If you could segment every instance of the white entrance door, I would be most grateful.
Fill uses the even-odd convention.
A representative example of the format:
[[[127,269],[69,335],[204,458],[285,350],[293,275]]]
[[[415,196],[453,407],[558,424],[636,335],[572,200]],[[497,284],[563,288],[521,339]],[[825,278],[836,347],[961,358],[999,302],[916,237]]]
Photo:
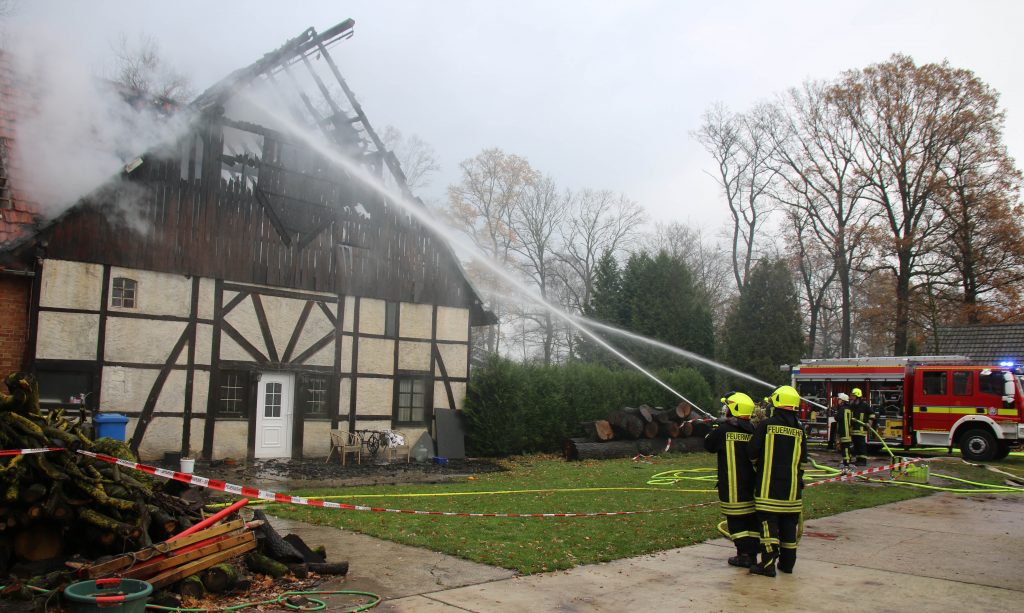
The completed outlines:
[[[294,375],[278,373],[263,373],[259,382],[257,406],[255,458],[291,457],[291,440],[293,405]]]

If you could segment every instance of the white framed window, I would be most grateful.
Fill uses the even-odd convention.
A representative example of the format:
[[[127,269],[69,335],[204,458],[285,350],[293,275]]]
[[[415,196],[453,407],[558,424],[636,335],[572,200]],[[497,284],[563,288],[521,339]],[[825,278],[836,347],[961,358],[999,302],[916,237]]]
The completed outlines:
[[[115,277],[112,282],[111,299],[111,306],[122,308],[136,308],[137,302],[137,281],[126,277]]]

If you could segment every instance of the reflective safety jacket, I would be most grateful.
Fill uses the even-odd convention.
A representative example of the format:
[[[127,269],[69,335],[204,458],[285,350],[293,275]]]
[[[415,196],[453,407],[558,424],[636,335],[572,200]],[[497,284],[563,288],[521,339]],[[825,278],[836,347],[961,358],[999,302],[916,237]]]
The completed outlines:
[[[844,402],[836,407],[837,414],[836,416],[837,440],[841,443],[850,443],[852,430],[852,407],[848,402]]]
[[[722,422],[716,423],[710,433],[705,437],[704,446],[706,450],[718,454],[718,491],[721,509],[724,515],[745,515],[755,512],[754,501],[754,491],[756,483],[756,476],[748,451],[748,444],[752,436],[754,429],[749,421],[731,417]]]
[[[871,425],[874,420],[874,413],[867,401],[861,399],[853,404],[851,411],[853,419],[858,420],[863,423],[857,423],[857,421],[852,421],[852,427],[851,431],[854,436],[866,436],[867,432],[866,426],[861,424],[867,424]]]
[[[748,447],[757,473],[757,486],[755,490],[755,508],[759,511],[783,513],[796,513],[802,511],[801,493],[803,488],[801,463],[807,460],[807,447],[803,428],[793,411],[777,409],[769,419],[759,425],[755,430]]]

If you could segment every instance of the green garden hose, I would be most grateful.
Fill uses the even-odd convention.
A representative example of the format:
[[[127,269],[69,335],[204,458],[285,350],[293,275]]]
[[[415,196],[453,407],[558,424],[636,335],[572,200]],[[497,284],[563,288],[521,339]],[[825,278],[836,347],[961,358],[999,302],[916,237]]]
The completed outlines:
[[[297,611],[325,611],[328,605],[323,600],[309,596],[346,595],[363,596],[371,598],[371,602],[351,608],[341,610],[337,613],[354,613],[365,611],[378,605],[382,600],[381,596],[370,592],[351,590],[314,590],[312,591],[286,591],[274,598],[260,601],[249,602],[222,608],[213,609],[205,608],[169,607],[147,603],[146,609],[179,613],[228,613],[245,609],[251,607],[272,604],[280,605],[287,609]],[[314,606],[308,607],[291,604],[286,599],[293,596],[303,596]],[[44,594],[50,594],[57,590],[50,590],[26,584],[25,588]],[[0,592],[7,587],[0,586]]]

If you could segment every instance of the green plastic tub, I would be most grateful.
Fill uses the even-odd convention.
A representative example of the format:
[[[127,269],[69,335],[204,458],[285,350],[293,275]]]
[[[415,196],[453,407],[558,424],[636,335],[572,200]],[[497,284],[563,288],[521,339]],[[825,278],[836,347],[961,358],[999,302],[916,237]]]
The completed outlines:
[[[64,588],[64,595],[71,613],[144,613],[148,599],[153,590],[152,586],[144,581],[132,579],[110,578],[73,583]]]

